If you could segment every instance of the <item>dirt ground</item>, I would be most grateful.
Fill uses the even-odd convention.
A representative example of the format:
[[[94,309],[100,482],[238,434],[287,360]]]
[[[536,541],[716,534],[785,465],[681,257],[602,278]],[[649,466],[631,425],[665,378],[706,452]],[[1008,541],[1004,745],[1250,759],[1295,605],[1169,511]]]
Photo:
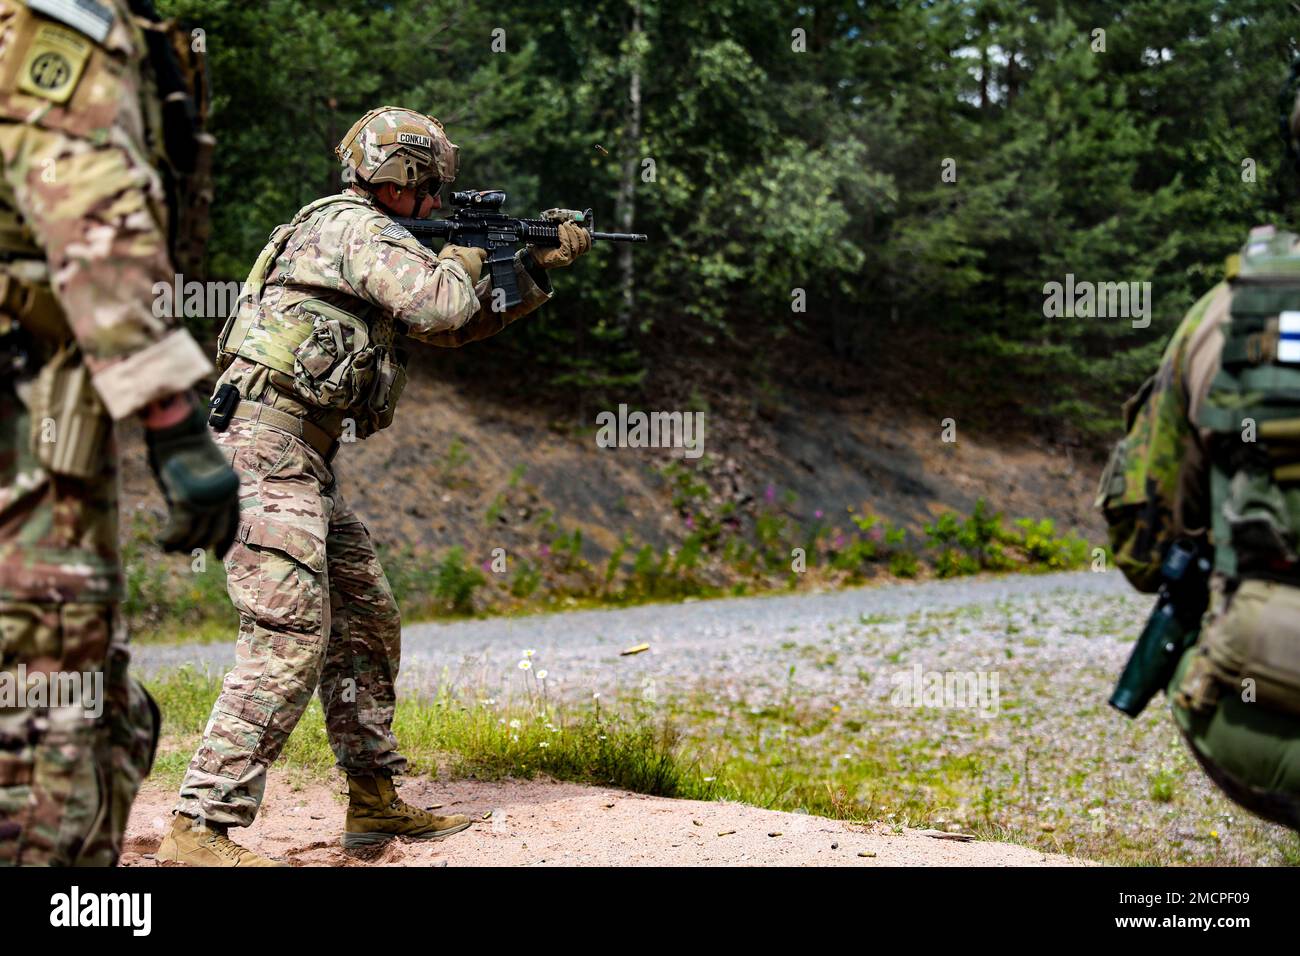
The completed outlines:
[[[345,854],[339,844],[344,814],[343,799],[328,785],[310,784],[295,790],[283,775],[271,775],[262,811],[252,827],[231,835],[249,848],[298,866],[703,866],[1039,866],[1084,865],[1082,861],[1008,844],[948,839],[919,829],[894,833],[883,825],[861,826],[809,815],[771,811],[733,803],[676,800],[547,780],[481,782],[468,780],[438,783],[424,779],[406,781],[400,789],[407,802],[426,807],[441,805],[443,813],[468,813],[478,821],[471,829],[438,842],[393,842],[362,857]],[[122,866],[155,866],[152,855],[169,823],[175,792],[148,785],[137,799],[128,828]]]

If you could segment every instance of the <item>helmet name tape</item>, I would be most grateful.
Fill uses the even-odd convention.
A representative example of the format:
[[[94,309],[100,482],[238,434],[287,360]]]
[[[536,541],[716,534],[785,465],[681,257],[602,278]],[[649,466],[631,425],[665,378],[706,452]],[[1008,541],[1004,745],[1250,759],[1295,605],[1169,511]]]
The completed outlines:
[[[427,135],[405,132],[399,132],[397,138],[397,142],[401,144],[420,147],[428,149],[432,147],[432,138]]]

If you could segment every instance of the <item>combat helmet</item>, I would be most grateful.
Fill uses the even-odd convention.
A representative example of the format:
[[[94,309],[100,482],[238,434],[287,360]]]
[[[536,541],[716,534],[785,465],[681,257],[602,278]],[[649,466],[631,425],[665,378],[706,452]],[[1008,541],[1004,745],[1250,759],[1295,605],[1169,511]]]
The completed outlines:
[[[386,106],[371,110],[352,126],[334,151],[348,172],[371,187],[389,181],[401,187],[414,187],[434,179],[449,184],[456,178],[460,148],[449,141],[442,125],[437,119],[403,108]]]

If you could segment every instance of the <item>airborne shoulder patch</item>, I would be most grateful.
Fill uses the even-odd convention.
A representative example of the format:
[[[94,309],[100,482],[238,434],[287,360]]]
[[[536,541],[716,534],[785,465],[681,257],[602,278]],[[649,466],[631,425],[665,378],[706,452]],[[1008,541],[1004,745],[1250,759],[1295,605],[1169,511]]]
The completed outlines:
[[[94,48],[79,32],[54,23],[41,23],[35,30],[18,72],[18,87],[20,91],[61,104],[66,103],[74,91]]]

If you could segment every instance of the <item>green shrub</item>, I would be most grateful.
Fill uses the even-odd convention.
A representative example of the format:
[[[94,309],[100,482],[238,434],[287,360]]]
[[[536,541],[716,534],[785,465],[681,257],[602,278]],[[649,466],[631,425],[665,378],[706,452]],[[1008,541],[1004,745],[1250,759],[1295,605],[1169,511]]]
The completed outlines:
[[[464,549],[457,545],[450,550],[436,568],[434,582],[434,594],[439,604],[457,614],[473,614],[473,597],[474,591],[486,583],[484,575],[476,568],[466,564]]]

